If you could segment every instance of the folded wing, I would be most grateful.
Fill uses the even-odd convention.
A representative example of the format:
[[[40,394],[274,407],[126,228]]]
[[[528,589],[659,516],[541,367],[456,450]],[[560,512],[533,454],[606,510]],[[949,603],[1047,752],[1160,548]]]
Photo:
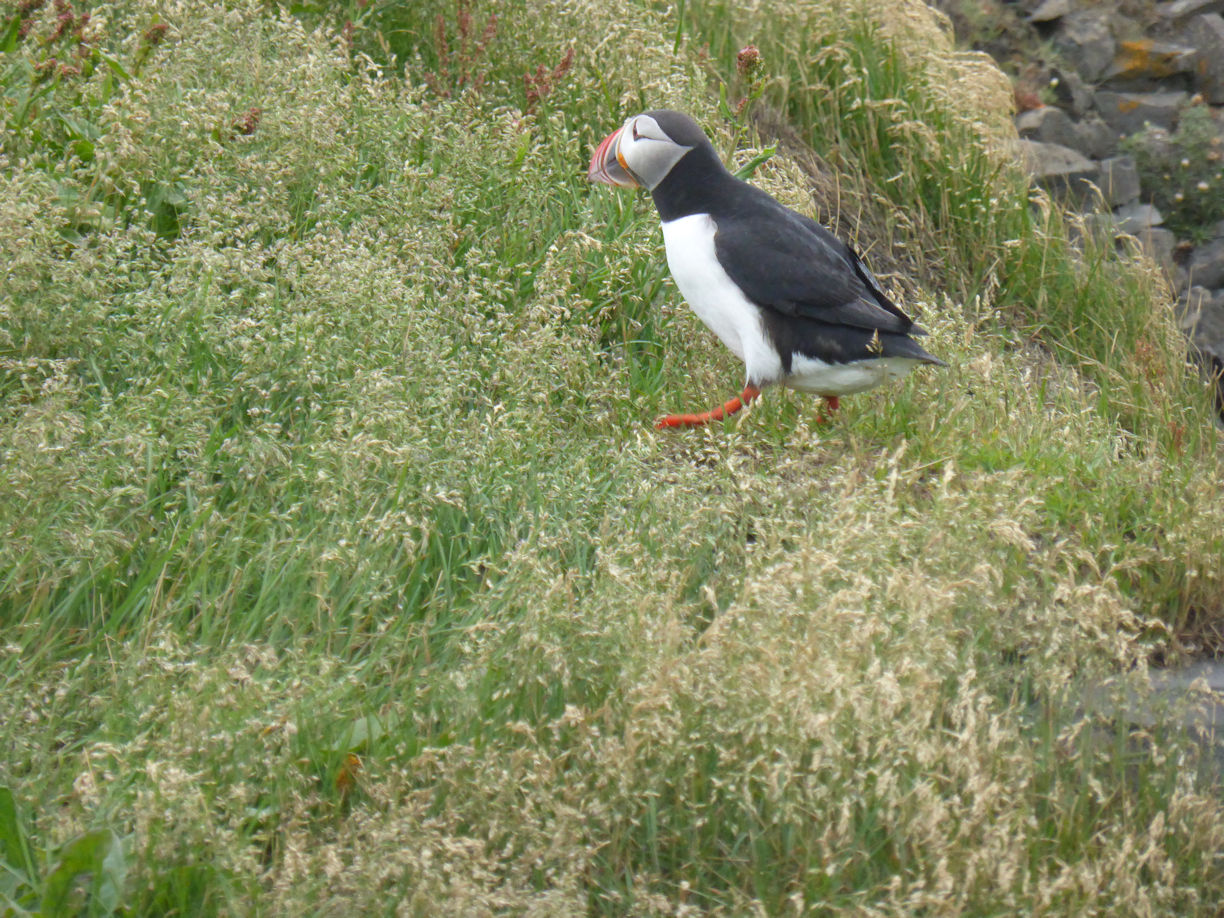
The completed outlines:
[[[878,282],[854,252],[817,222],[788,209],[762,194],[772,207],[755,209],[752,218],[719,218],[715,242],[718,258],[731,278],[755,304],[786,315],[878,332],[920,335],[925,333],[883,293]]]

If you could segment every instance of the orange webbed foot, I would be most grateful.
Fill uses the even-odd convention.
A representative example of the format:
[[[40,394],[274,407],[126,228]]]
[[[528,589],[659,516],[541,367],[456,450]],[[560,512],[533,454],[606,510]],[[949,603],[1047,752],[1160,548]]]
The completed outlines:
[[[697,414],[690,414],[668,415],[656,420],[655,427],[660,430],[677,427],[691,427],[704,425],[712,421],[717,421],[737,412],[761,395],[760,389],[752,385],[746,385],[740,396],[729,400],[719,407]]]
[[[823,396],[824,405],[816,419],[816,423],[822,425],[830,424],[832,421],[832,413],[839,411],[840,403],[838,396]]]

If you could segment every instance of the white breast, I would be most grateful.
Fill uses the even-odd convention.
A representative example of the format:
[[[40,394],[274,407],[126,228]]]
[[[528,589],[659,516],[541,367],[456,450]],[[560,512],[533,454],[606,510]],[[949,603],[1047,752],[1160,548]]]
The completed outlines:
[[[707,214],[697,214],[666,222],[662,226],[669,268],[680,291],[690,306],[707,327],[734,353],[745,362],[748,380],[758,386],[780,381],[783,375],[780,357],[767,339],[757,307],[749,301],[732,281],[716,258],[714,240],[716,225]]]

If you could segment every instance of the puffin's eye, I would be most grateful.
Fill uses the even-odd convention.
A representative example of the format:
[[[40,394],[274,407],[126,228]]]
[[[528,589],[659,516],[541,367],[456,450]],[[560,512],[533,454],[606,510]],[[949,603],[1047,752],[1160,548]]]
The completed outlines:
[[[632,125],[632,137],[634,141],[639,140],[642,136],[638,130],[637,125],[637,121],[635,120]]]

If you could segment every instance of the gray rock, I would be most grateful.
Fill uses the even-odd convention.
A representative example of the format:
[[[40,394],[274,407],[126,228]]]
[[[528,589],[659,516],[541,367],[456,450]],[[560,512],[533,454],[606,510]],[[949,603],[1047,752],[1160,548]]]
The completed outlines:
[[[1114,60],[1116,49],[1116,43],[1109,27],[1110,14],[1100,9],[1088,8],[1076,10],[1061,18],[1059,30],[1053,41],[1055,48],[1074,64],[1083,78],[1090,82],[1098,81]]]
[[[1190,340],[1191,353],[1198,365],[1203,376],[1213,388],[1213,394],[1220,420],[1224,422],[1224,290],[1212,292],[1202,287],[1192,287],[1178,301],[1175,306],[1178,323]]]
[[[1224,0],[1172,0],[1172,2],[1160,3],[1156,5],[1156,10],[1159,16],[1167,22],[1177,23],[1197,14],[1224,11]]]
[[[1217,291],[1210,300],[1202,304],[1198,320],[1191,330],[1190,335],[1195,357],[1199,364],[1202,372],[1212,385],[1219,424],[1224,421],[1224,291]]]
[[[1209,300],[1201,305],[1199,319],[1193,331],[1194,342],[1203,350],[1205,350],[1224,360],[1224,290],[1214,292]]]
[[[1170,131],[1176,123],[1180,110],[1189,99],[1189,94],[1181,91],[1146,93],[1124,93],[1101,90],[1096,95],[1097,106],[1103,120],[1115,130],[1122,134],[1131,134],[1139,132],[1148,124]]]
[[[1174,259],[1174,253],[1177,242],[1175,234],[1170,230],[1157,226],[1152,226],[1133,234],[1137,238],[1144,253],[1163,269],[1168,277],[1176,284],[1176,265]]]
[[[1174,669],[1154,669],[1149,672],[1150,684],[1158,695],[1171,699],[1181,695],[1191,695],[1191,704],[1184,710],[1182,723],[1186,726],[1203,726],[1212,728],[1224,739],[1224,665],[1213,661],[1201,661],[1182,668]]]
[[[1219,361],[1224,362],[1224,291],[1217,291],[1199,305],[1197,320],[1190,330],[1191,340],[1201,353],[1214,357]]]
[[[1212,292],[1205,287],[1195,285],[1188,288],[1179,297],[1174,305],[1175,314],[1179,328],[1190,337],[1199,323],[1204,305],[1210,302],[1212,298]]]
[[[1163,222],[1163,215],[1151,204],[1135,202],[1116,209],[1114,215],[1118,232],[1134,235],[1154,227],[1160,226]]]
[[[1140,148],[1140,153],[1155,163],[1168,163],[1181,158],[1176,147],[1170,134],[1167,130],[1160,128],[1153,128],[1130,136],[1129,141]]]
[[[1218,237],[1193,249],[1187,266],[1192,284],[1215,289],[1224,286],[1224,239]]]
[[[1141,190],[1138,170],[1133,157],[1125,155],[1103,159],[1100,163],[1100,175],[1098,183],[1107,204],[1112,207],[1128,204],[1138,199]]]
[[[1217,742],[1224,738],[1224,665],[1214,661],[1199,661],[1183,668],[1171,669],[1154,669],[1149,671],[1150,685],[1154,692],[1151,700],[1185,701],[1189,702],[1180,712],[1180,721],[1183,726],[1205,728],[1216,735]]]
[[[1029,15],[1029,20],[1034,23],[1047,22],[1059,19],[1069,14],[1072,9],[1072,0],[1045,0]]]
[[[1068,147],[1094,159],[1108,156],[1118,147],[1118,134],[1097,116],[1091,116],[1082,121],[1075,121],[1060,108],[1053,105],[1021,112],[1015,119],[1017,131],[1022,138]]]
[[[1217,786],[1224,772],[1224,665],[1214,661],[1200,661],[1184,667],[1123,674],[1086,686],[1083,697],[1083,711],[1143,727],[1145,733],[1159,737],[1180,735],[1192,740],[1199,748],[1201,755],[1182,763],[1179,767],[1196,769],[1199,778],[1212,787]],[[1105,730],[1098,727],[1084,735],[1089,740],[1101,743],[1104,750],[1117,742],[1116,728]]]
[[[1082,248],[1082,241],[1084,237],[1091,239],[1098,247],[1103,248],[1115,242],[1117,237],[1114,218],[1111,213],[1090,212],[1081,215],[1080,220],[1067,221],[1068,239],[1074,244]]]
[[[1215,12],[1195,17],[1186,34],[1196,50],[1195,69],[1195,88],[1212,104],[1224,104],[1224,17]]]
[[[1078,73],[1072,69],[1056,68],[1051,71],[1050,86],[1059,105],[1077,118],[1082,118],[1094,107],[1093,91]]]
[[[1102,78],[1108,80],[1163,80],[1180,73],[1190,73],[1194,68],[1196,48],[1186,45],[1144,38],[1120,42],[1113,60],[1103,73]]]
[[[1092,158],[1099,159],[1108,157],[1116,152],[1119,142],[1119,134],[1097,115],[1093,114],[1074,124],[1078,138],[1078,145],[1074,147]]]
[[[1022,139],[1016,141],[1018,157],[1029,175],[1041,185],[1056,194],[1086,195],[1091,183],[1095,181],[1099,172],[1098,165],[1073,149],[1055,144]]]
[[[1017,131],[1022,138],[1060,145],[1086,153],[1079,145],[1081,139],[1075,124],[1067,114],[1059,108],[1052,106],[1043,107],[1023,112],[1015,119]]]

